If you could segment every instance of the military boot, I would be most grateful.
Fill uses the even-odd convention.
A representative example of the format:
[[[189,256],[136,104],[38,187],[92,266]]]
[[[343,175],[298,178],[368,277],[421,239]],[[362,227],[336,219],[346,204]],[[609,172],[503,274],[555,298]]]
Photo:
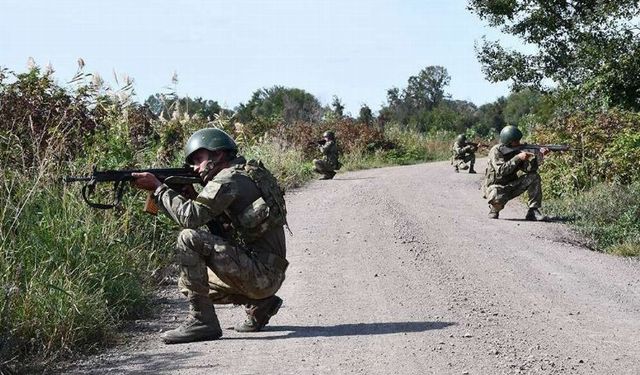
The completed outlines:
[[[214,340],[219,339],[222,335],[222,331],[212,303],[207,296],[195,296],[190,299],[191,308],[190,315],[182,325],[175,329],[165,332],[162,336],[162,340],[167,344],[186,343],[190,342]]]
[[[490,202],[489,204],[490,210],[488,216],[491,219],[498,219],[499,217],[499,212],[505,207],[501,204],[496,202]]]
[[[471,167],[470,168],[468,172],[468,173],[472,174],[476,174],[477,172],[473,169],[475,168]]]
[[[455,169],[454,169],[456,173],[459,173],[459,166],[457,165],[454,166]]]
[[[247,305],[245,311],[247,316],[245,321],[235,326],[235,330],[239,332],[256,332],[262,330],[266,324],[268,324],[270,318],[277,313],[283,302],[282,299],[274,295],[265,299],[255,301],[251,304]]]
[[[336,172],[330,171],[332,172],[325,172],[323,176],[323,177],[320,178],[320,180],[329,180],[333,178],[335,176]]]
[[[538,208],[529,208],[529,209],[525,217],[526,220],[533,221],[544,221],[548,219],[548,217],[544,215],[540,212]]]

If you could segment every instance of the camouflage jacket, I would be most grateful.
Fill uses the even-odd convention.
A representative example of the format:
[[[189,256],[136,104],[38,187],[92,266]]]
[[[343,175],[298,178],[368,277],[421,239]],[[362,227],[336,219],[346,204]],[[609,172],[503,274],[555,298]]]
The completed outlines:
[[[520,172],[528,173],[537,171],[538,167],[538,156],[530,161],[520,159],[515,156],[522,152],[518,149],[514,149],[502,144],[497,144],[490,149],[488,157],[488,163],[485,175],[485,188],[494,185],[505,185],[517,179]]]
[[[466,143],[462,143],[454,142],[453,146],[452,147],[452,151],[454,155],[454,158],[461,158],[468,154],[475,152],[475,147],[472,145]]]
[[[328,163],[331,168],[337,168],[338,162],[338,150],[337,145],[335,141],[328,140],[324,144],[320,146],[320,150],[323,155],[323,160]]]
[[[233,242],[237,242],[253,250],[270,252],[284,258],[286,254],[285,236],[283,227],[284,223],[267,227],[261,227],[269,213],[269,208],[264,207],[264,198],[259,187],[245,171],[246,159],[239,157],[230,162],[230,167],[224,169],[214,176],[204,187],[195,200],[188,199],[163,184],[154,194],[159,206],[177,223],[184,228],[195,229],[212,223],[221,224],[218,228],[224,227],[227,233],[213,233],[222,236]]]

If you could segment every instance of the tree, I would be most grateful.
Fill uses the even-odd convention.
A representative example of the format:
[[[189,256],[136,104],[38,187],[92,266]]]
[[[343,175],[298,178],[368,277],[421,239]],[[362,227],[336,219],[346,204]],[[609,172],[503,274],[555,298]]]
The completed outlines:
[[[422,112],[428,112],[439,106],[442,101],[449,96],[445,92],[445,88],[450,82],[450,77],[446,69],[440,66],[428,66],[420,71],[417,75],[409,77],[406,88],[401,90],[398,88],[392,88],[387,91],[387,98],[388,106],[382,109],[385,118],[390,116],[392,120],[394,120],[405,125],[419,117],[424,117]]]
[[[169,118],[176,109],[191,116],[197,115],[204,119],[213,120],[217,114],[220,114],[225,111],[217,101],[210,100],[206,100],[200,97],[193,99],[189,97],[180,98],[173,94],[165,94],[157,93],[146,98],[145,104],[154,115],[158,116],[162,115]]]
[[[360,109],[359,113],[358,122],[368,125],[372,125],[374,117],[373,116],[372,110],[365,104],[363,104]]]
[[[430,110],[437,106],[444,98],[448,96],[443,89],[449,85],[451,79],[446,69],[440,66],[429,66],[419,72],[417,76],[410,76],[407,87],[405,90],[405,99],[411,101],[412,107],[421,110]]]
[[[345,107],[341,100],[338,96],[334,95],[333,97],[332,104],[331,103],[332,110],[336,119],[342,119],[344,116],[344,109]]]
[[[237,116],[238,120],[242,122],[255,122],[265,125],[271,125],[282,120],[286,123],[292,123],[297,121],[301,121],[314,123],[319,122],[322,114],[322,107],[318,99],[311,94],[301,89],[278,86],[260,89],[254,92],[251,98],[246,104],[242,103],[236,108]]]
[[[476,133],[484,137],[499,133],[501,129],[505,126],[504,116],[503,111],[508,101],[503,97],[499,97],[495,102],[482,105],[478,108],[477,117],[477,121],[474,127]]]
[[[504,48],[499,42],[485,40],[475,49],[487,78],[493,82],[512,80],[514,88],[526,86],[543,88],[545,79],[551,80],[562,88],[577,89],[577,94],[588,102],[596,101],[605,105],[617,105],[632,109],[640,109],[640,2],[636,0],[564,0],[560,1],[538,0],[469,0],[468,8],[492,26],[500,28],[503,32],[520,38],[524,43],[536,47],[536,52],[529,54]]]

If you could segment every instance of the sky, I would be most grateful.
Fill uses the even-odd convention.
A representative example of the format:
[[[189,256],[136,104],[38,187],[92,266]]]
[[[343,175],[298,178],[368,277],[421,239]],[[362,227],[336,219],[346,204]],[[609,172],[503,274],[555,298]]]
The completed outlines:
[[[431,64],[446,67],[452,81],[446,89],[453,99],[467,100],[480,105],[509,94],[508,83],[492,84],[485,79],[475,55],[473,44],[485,35],[490,39],[499,39],[508,45],[516,43],[488,26],[466,9],[466,0],[173,0],[82,0],[0,0],[0,67],[23,73],[31,56],[39,66],[51,65],[60,84],[64,84],[76,73],[78,57],[84,59],[86,72],[99,74],[112,84],[114,73],[121,78],[124,73],[133,79],[138,101],[142,101],[155,92],[167,92],[175,71],[178,79],[177,90],[178,95],[216,100],[228,109],[246,101],[256,89],[278,85],[303,89],[314,95],[324,104],[331,103],[333,95],[338,96],[351,114],[357,116],[361,105],[366,104],[376,112],[385,102],[387,89],[394,87],[405,88],[409,77]]]

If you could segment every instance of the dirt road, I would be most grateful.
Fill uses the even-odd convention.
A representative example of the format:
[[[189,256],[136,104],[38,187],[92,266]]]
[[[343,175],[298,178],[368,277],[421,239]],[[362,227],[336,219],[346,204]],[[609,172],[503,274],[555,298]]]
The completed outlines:
[[[498,221],[485,218],[488,210],[478,191],[480,175],[454,174],[447,162],[339,174],[333,181],[316,181],[304,188],[287,194],[292,236],[288,237],[289,278],[279,293],[285,304],[263,333],[241,334],[225,329],[223,339],[211,342],[166,346],[160,343],[159,331],[173,327],[181,320],[186,307],[184,300],[172,290],[161,302],[165,312],[156,320],[138,322],[127,346],[116,349],[70,368],[67,373],[170,374],[634,374],[640,374],[640,263],[593,252],[579,246],[564,224],[523,222],[526,209],[518,202],[510,202]],[[230,327],[244,317],[241,308],[221,307],[217,309],[223,327]]]

